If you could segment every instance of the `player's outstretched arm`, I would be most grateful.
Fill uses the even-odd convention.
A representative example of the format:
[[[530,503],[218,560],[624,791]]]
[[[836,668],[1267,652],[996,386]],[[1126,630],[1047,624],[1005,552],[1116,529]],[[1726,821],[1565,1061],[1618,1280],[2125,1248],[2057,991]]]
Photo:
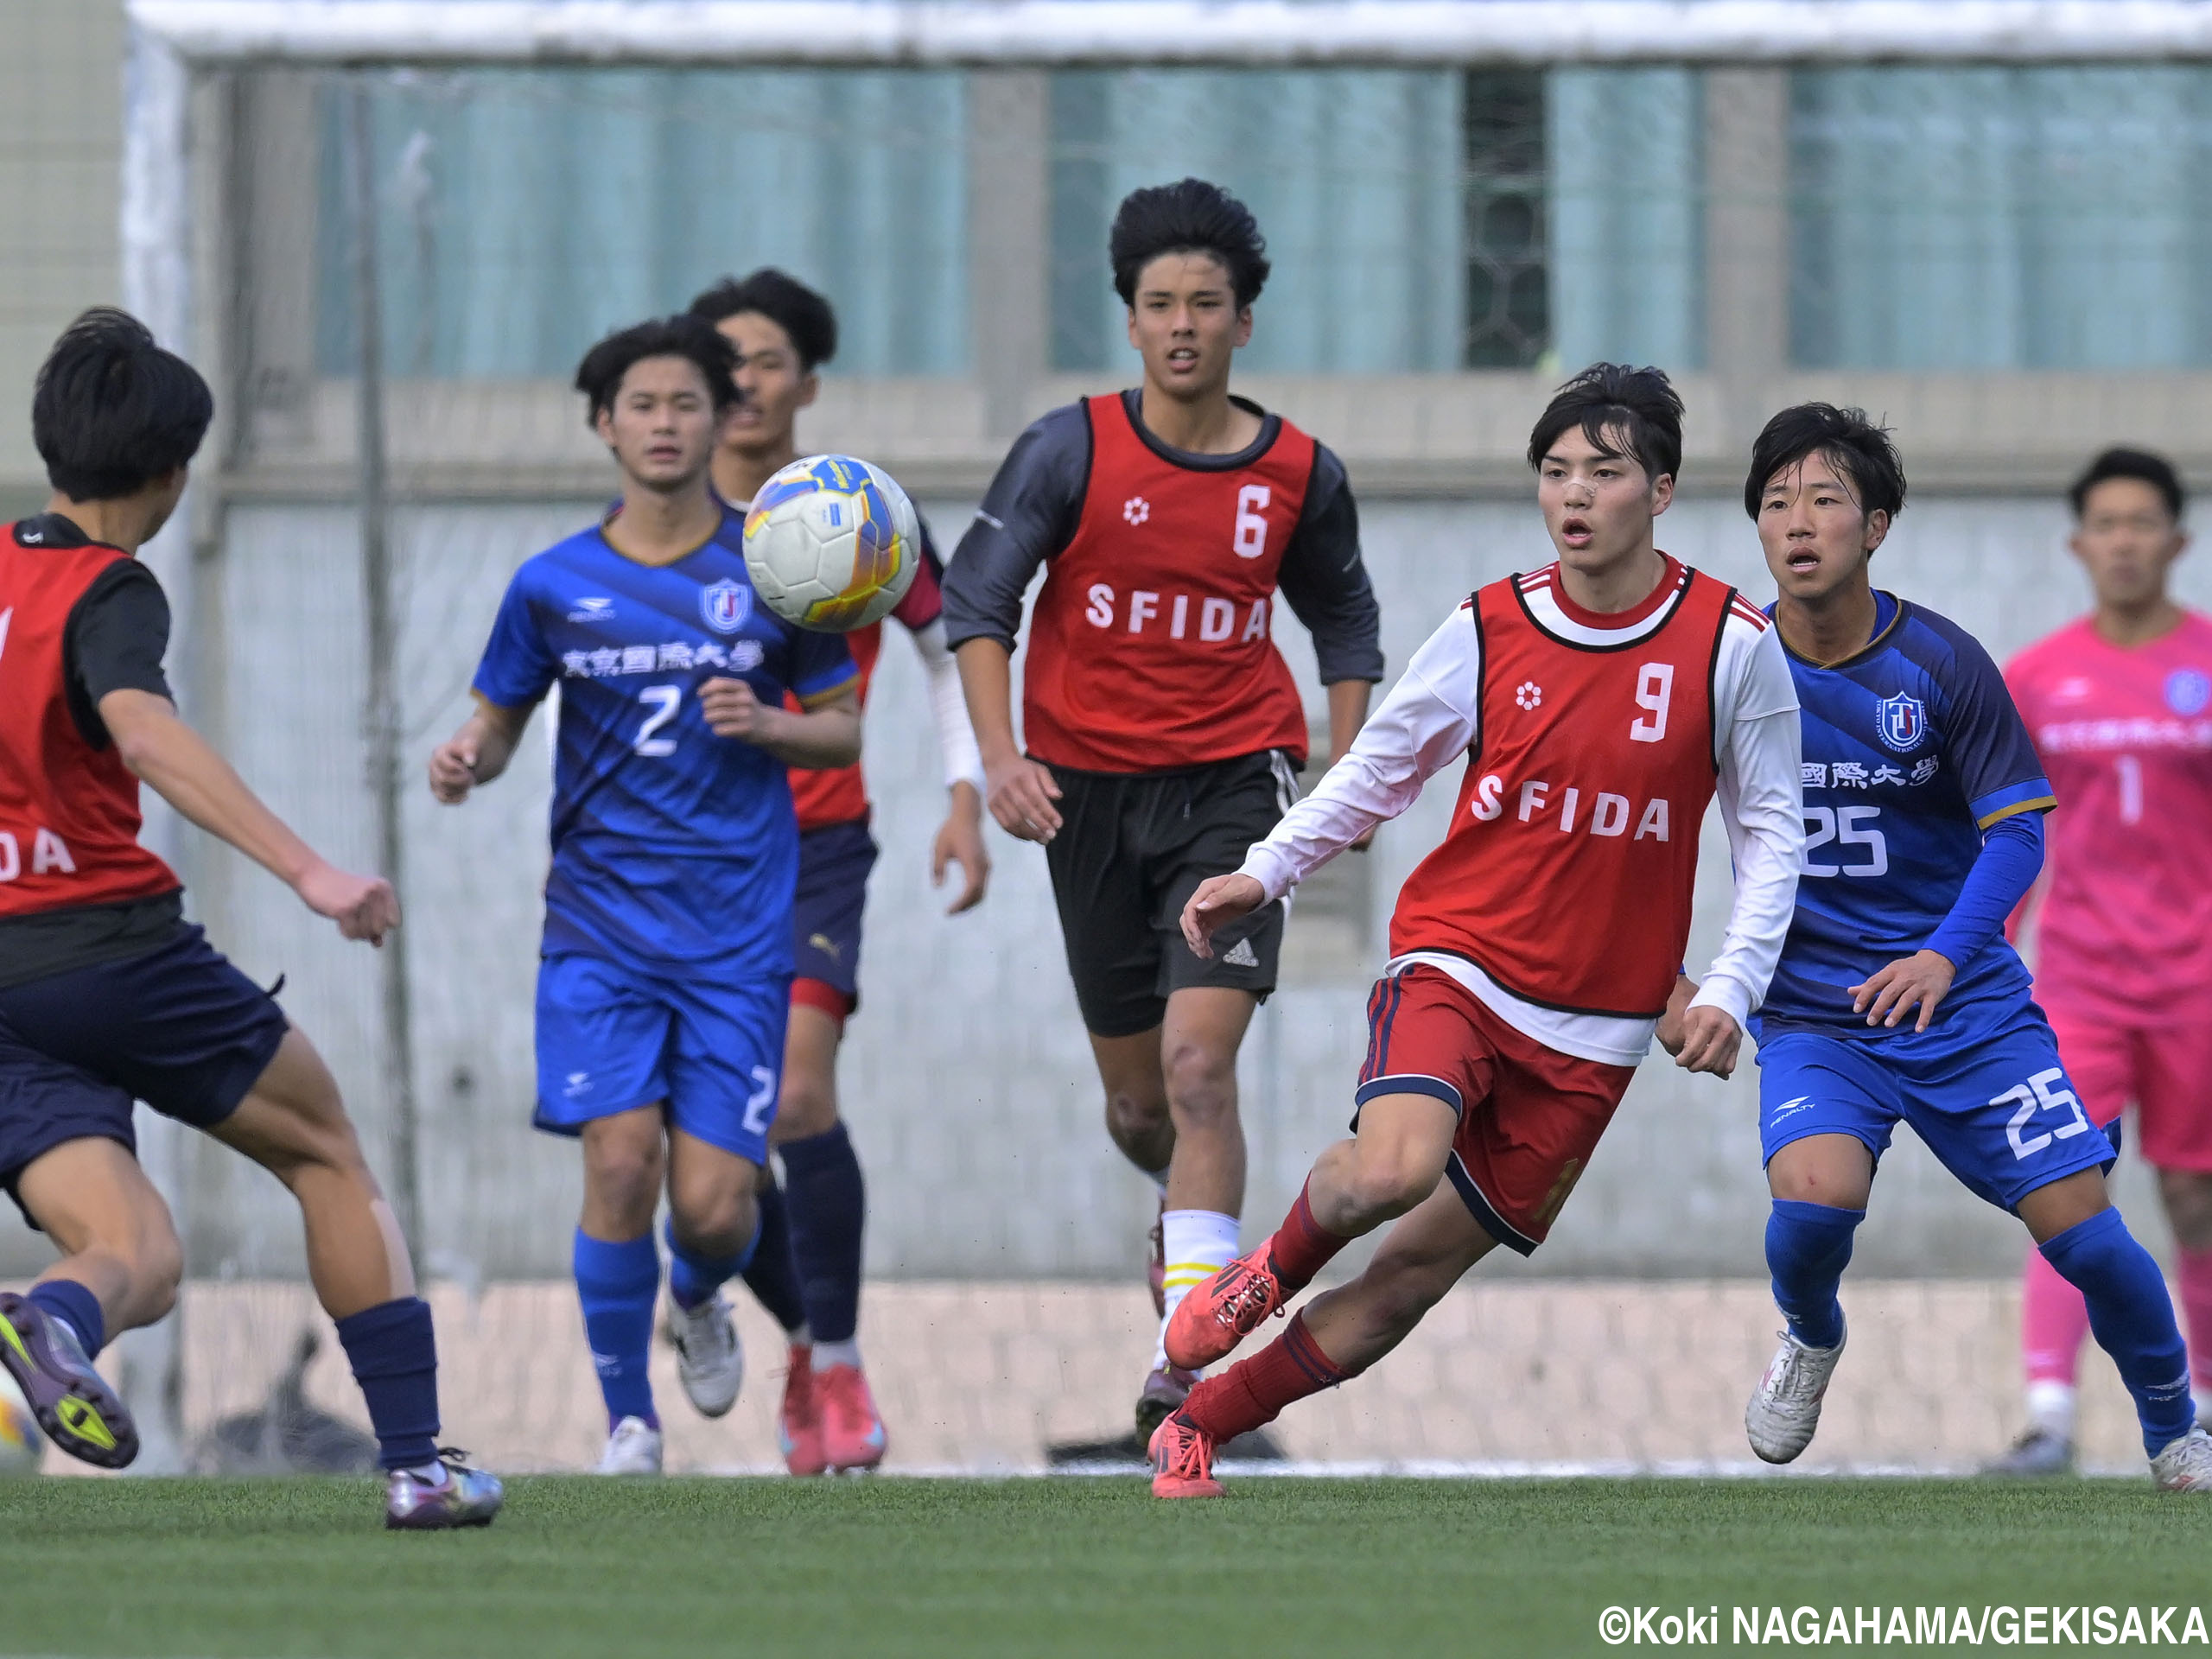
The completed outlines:
[[[531,706],[508,708],[488,702],[479,693],[476,709],[448,741],[434,750],[429,766],[429,785],[434,796],[443,804],[456,804],[465,800],[474,786],[493,781],[506,769],[533,710]]]
[[[1011,706],[1010,651],[1003,643],[994,638],[975,638],[962,643],[956,652],[963,691],[986,777],[985,799],[995,819],[1012,836],[1041,843],[1049,842],[1063,824],[1054,804],[1062,794],[1048,767],[1027,759],[1020,751],[1014,732]]]
[[[328,863],[259,800],[225,760],[181,718],[167,697],[127,688],[109,692],[99,702],[99,714],[124,765],[188,820],[255,860],[290,887],[310,909],[336,923],[344,937],[378,944],[399,919],[397,899],[388,880],[346,873]]]
[[[708,679],[700,693],[700,707],[709,728],[718,737],[753,744],[788,766],[803,769],[836,769],[857,763],[861,753],[861,709],[856,689],[850,683],[815,697],[803,699],[803,713],[761,702],[747,681],[727,677]]]

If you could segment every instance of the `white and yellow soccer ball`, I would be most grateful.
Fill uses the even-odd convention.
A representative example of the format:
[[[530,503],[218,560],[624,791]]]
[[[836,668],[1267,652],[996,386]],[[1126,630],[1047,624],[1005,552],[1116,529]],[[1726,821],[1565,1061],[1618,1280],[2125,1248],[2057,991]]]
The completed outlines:
[[[922,558],[919,517],[900,486],[883,470],[851,456],[827,454],[801,458],[779,469],[760,487],[747,515],[742,547],[751,582],[764,604],[779,617],[798,626],[818,632],[846,632],[879,620],[892,611],[910,587]]]
[[[38,1474],[43,1458],[45,1440],[27,1400],[12,1376],[0,1369],[0,1478]]]

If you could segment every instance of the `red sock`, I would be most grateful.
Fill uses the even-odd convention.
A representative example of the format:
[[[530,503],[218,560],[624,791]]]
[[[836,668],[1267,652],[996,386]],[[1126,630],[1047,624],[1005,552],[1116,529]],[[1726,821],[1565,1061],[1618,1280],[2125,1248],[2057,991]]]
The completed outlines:
[[[1310,1179],[1268,1246],[1271,1264],[1287,1297],[1308,1285],[1324,1266],[1351,1240],[1324,1230],[1315,1219],[1309,1202]]]
[[[1181,1410],[1191,1421],[1220,1444],[1273,1421],[1287,1405],[1344,1381],[1349,1374],[1331,1362],[1309,1333],[1301,1313],[1293,1317],[1282,1336],[1258,1354],[1240,1361],[1219,1376],[1201,1381],[1192,1390]]]
[[[2178,1253],[2178,1287],[2186,1320],[2195,1391],[2201,1401],[2212,1400],[2212,1250],[2183,1250]]]

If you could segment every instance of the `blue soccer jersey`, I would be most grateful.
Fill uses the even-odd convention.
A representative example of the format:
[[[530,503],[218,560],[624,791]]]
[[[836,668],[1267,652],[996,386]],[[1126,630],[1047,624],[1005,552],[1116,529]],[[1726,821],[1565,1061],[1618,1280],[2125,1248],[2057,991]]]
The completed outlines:
[[[532,706],[557,682],[561,689],[543,949],[669,967],[715,961],[742,975],[789,973],[798,837],[785,766],[763,748],[709,732],[696,695],[710,678],[743,678],[764,704],[779,706],[787,690],[810,700],[853,682],[856,671],[842,636],[804,632],[783,622],[758,601],[742,560],[741,516],[727,512],[713,539],[671,564],[651,568],[617,553],[596,525],[526,561],[509,584],[473,686],[485,699],[507,709]]]
[[[1825,668],[1790,654],[1790,668],[1802,709],[1806,851],[1795,918],[1754,1029],[1759,1038],[1800,1029],[1866,1038],[1896,1034],[1887,1027],[1869,1027],[1847,990],[1891,962],[1924,948],[1956,903],[1988,827],[2016,813],[2044,810],[2056,804],[2040,761],[1998,668],[1977,641],[1947,619],[1878,593],[1876,637],[1851,659]],[[1996,999],[2027,1000],[2031,982],[2018,955],[1999,938],[1964,963],[1936,1019],[1942,1022]]]

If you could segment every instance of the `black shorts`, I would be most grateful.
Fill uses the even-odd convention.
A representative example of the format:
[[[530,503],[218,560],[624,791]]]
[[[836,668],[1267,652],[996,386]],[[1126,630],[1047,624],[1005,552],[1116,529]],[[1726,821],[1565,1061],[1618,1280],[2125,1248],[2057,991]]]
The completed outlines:
[[[1179,931],[1181,908],[1205,879],[1236,871],[1251,844],[1266,837],[1296,798],[1295,773],[1287,754],[1274,750],[1190,769],[1128,774],[1083,772],[1053,766],[1064,826],[1046,849],[1070,969],[1085,1027],[1096,1036],[1133,1035],[1160,1025],[1169,994],[1197,986],[1246,989],[1263,999],[1275,985],[1287,906],[1274,903],[1216,934],[1214,959],[1203,961],[1190,950]]]
[[[289,1026],[276,1001],[206,943],[202,929],[187,925],[162,944],[142,955],[93,964],[0,989],[0,1185],[15,1198],[19,1174],[35,1160],[72,1139],[106,1138],[135,1151],[132,1102],[141,1100],[164,1115],[202,1129],[219,1124],[235,1109],[273,1058]]]
[[[823,1008],[841,1020],[858,1008],[857,976],[868,880],[879,853],[865,818],[806,831],[800,836],[798,873],[792,915],[794,957],[794,999],[816,1006],[835,1000],[841,1008]],[[823,987],[829,995],[805,987]]]

